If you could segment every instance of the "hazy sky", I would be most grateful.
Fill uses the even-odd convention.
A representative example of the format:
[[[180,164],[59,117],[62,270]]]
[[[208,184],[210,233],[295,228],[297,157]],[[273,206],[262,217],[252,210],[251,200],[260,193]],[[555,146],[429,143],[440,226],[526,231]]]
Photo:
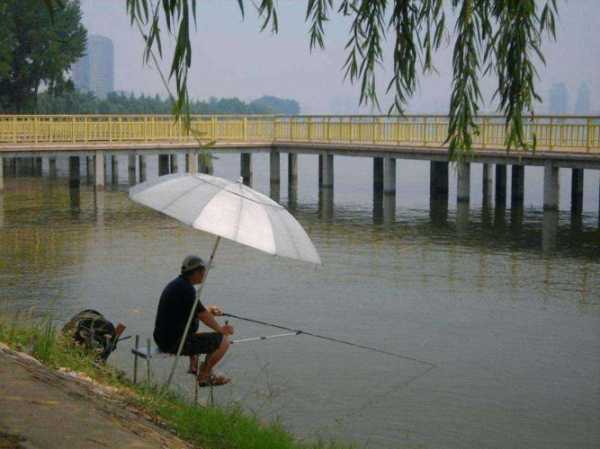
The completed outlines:
[[[237,97],[247,100],[266,94],[298,99],[304,113],[357,113],[357,87],[343,81],[342,65],[345,59],[344,45],[347,39],[348,20],[334,15],[327,28],[326,50],[310,53],[308,49],[307,26],[304,21],[306,0],[279,0],[280,30],[278,35],[259,31],[260,24],[256,17],[251,1],[247,0],[246,19],[242,20],[236,0],[198,0],[198,28],[192,37],[193,61],[189,84],[191,95],[196,98],[221,97]],[[570,109],[574,105],[577,88],[582,81],[587,81],[591,87],[593,109],[600,113],[600,0],[558,0],[560,7],[560,17],[558,42],[545,44],[547,66],[540,69],[539,91],[544,97],[553,83],[564,81],[570,89]],[[131,27],[125,11],[125,0],[82,0],[83,21],[90,33],[105,35],[113,40],[115,48],[115,89],[140,93],[165,95],[165,90],[155,69],[142,66],[143,41],[138,32]],[[437,74],[421,79],[418,95],[408,105],[407,112],[446,112],[448,102],[451,70],[450,63],[451,47],[447,43],[436,58]],[[388,76],[379,77],[383,88],[387,82],[392,61],[389,55],[384,62]],[[488,80],[485,84],[487,93],[492,92],[493,80]],[[541,105],[536,112],[544,113],[547,105]]]

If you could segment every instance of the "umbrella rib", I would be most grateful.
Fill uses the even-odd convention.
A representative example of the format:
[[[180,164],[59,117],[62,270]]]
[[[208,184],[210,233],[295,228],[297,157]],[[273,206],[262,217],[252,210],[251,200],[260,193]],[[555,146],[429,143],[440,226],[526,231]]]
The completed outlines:
[[[217,187],[224,191],[232,194],[261,205],[266,206],[272,207],[278,209],[286,209],[278,203],[272,204],[268,203],[257,200],[244,195],[227,189],[228,186],[221,186],[201,178],[195,177],[198,180],[212,186]]]

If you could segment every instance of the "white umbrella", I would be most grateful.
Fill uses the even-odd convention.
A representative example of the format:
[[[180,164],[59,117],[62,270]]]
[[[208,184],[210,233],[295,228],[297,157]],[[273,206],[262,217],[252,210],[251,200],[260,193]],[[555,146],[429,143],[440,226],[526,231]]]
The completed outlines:
[[[320,264],[321,260],[312,242],[300,224],[286,209],[266,196],[238,182],[233,182],[217,177],[201,174],[175,174],[160,177],[156,180],[141,183],[131,188],[129,194],[130,199],[161,212],[195,228],[218,236],[210,257],[207,272],[211,266],[221,237],[255,248],[270,254]],[[171,382],[184,341],[182,338],[167,384]],[[186,336],[193,317],[191,312],[186,327]],[[200,287],[196,301],[200,299],[204,282]]]

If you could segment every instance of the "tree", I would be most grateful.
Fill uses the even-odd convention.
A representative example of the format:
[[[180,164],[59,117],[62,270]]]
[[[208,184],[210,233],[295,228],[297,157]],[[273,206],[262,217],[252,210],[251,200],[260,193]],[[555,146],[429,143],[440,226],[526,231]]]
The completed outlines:
[[[283,99],[271,96],[263,96],[251,102],[251,105],[254,106],[265,109],[273,113],[280,113],[288,115],[295,115],[300,113],[300,106],[297,101],[290,99]]]
[[[4,0],[0,8],[0,67],[0,104],[3,110],[21,112],[35,110],[37,94],[41,86],[45,85],[51,93],[63,92],[71,87],[65,75],[73,63],[84,54],[87,32],[81,23],[81,12],[79,2],[75,0],[62,1],[49,8],[40,8],[40,0]]]
[[[537,75],[536,62],[545,63],[541,48],[543,36],[555,38],[556,0],[450,0],[445,5],[443,0],[307,0],[306,20],[309,24],[309,44],[311,49],[324,48],[325,26],[334,13],[351,18],[347,47],[348,55],[344,68],[346,77],[360,85],[360,103],[370,103],[379,107],[378,94],[375,83],[377,66],[384,63],[383,42],[388,33],[395,39],[392,57],[393,74],[386,90],[395,96],[391,112],[402,112],[407,101],[415,92],[419,74],[434,71],[433,56],[446,36],[454,40],[452,88],[450,98],[448,141],[451,157],[462,158],[471,150],[473,135],[479,132],[475,119],[483,100],[478,81],[485,74],[495,74],[498,83],[494,96],[498,102],[498,110],[506,116],[507,150],[513,147],[528,148],[524,133],[523,114],[533,112],[534,100],[541,100],[535,89]],[[176,44],[171,63],[170,78],[174,78],[176,87],[174,112],[178,115],[186,112],[188,103],[187,80],[192,58],[190,31],[193,19],[195,25],[197,0],[127,0],[127,10],[133,25],[139,28],[146,42],[145,60],[155,62],[163,55],[161,24],[165,23],[168,32],[176,35]],[[268,29],[276,33],[279,27],[276,0],[256,0],[257,13],[263,20],[261,30]],[[241,13],[245,14],[246,0],[237,0]],[[454,17],[455,21],[451,37],[448,17]]]

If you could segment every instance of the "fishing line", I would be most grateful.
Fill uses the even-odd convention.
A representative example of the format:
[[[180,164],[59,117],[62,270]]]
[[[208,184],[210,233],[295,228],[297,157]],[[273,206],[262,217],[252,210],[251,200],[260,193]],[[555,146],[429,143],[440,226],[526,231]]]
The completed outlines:
[[[421,364],[429,366],[431,368],[427,370],[426,369],[425,374],[438,365],[427,361],[393,352],[387,351],[376,347],[368,346],[345,340],[333,337],[318,334],[298,329],[294,329],[277,324],[259,320],[252,318],[244,317],[228,313],[223,313],[223,316],[229,317],[244,321],[289,331],[298,335],[304,334],[316,338],[328,341],[346,345],[398,358],[415,362]]]

